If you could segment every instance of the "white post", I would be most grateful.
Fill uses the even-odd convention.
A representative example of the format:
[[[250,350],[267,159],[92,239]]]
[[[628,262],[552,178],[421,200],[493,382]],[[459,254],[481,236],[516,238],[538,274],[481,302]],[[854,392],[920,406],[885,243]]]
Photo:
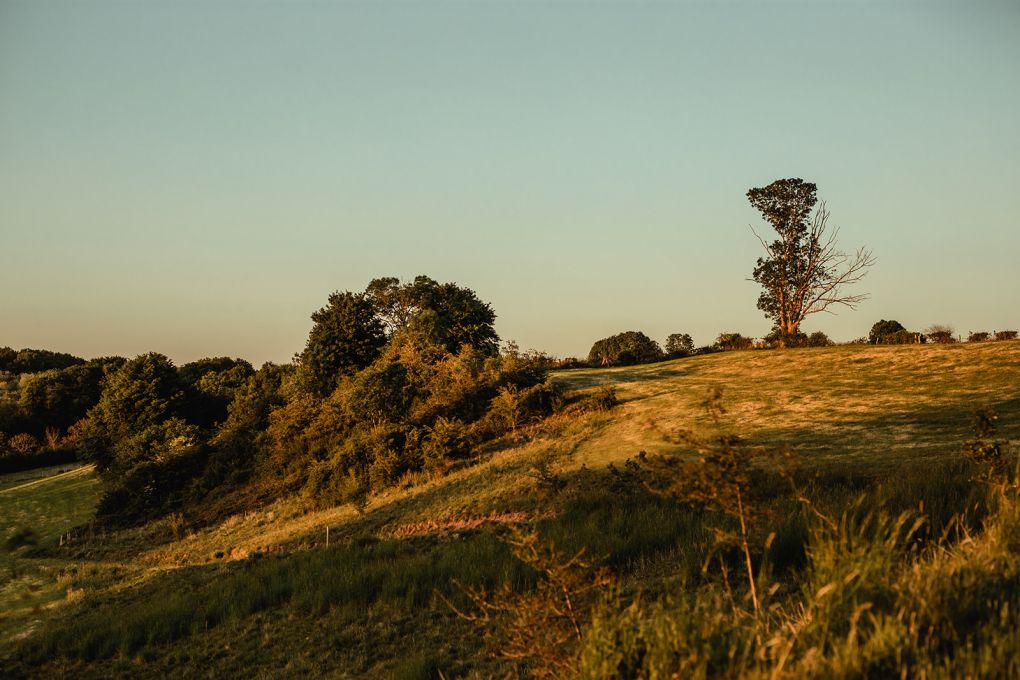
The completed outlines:
[[[328,549],[329,545],[329,527],[327,524],[326,531],[326,546]]]

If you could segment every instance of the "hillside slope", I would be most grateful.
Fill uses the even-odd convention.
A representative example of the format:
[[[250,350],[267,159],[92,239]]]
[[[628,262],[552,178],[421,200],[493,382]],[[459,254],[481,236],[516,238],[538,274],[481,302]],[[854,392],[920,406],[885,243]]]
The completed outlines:
[[[490,528],[529,522],[566,549],[585,547],[634,586],[653,587],[655,575],[695,569],[709,540],[707,532],[659,501],[627,506],[583,476],[644,452],[663,453],[677,449],[669,440],[677,428],[708,428],[700,404],[710,389],[722,389],[727,428],[758,444],[789,443],[812,465],[863,470],[880,479],[901,466],[956,458],[975,408],[992,407],[1000,414],[1000,436],[1017,441],[1020,431],[1020,342],[952,346],[860,347],[724,353],[636,367],[558,372],[553,378],[569,392],[614,385],[622,404],[609,411],[581,416],[554,416],[487,452],[474,463],[439,479],[412,478],[405,486],[373,497],[363,515],[346,506],[311,512],[294,498],[192,532],[184,516],[59,547],[48,529],[41,554],[16,558],[37,593],[40,579],[67,590],[67,599],[19,613],[1,628],[0,657],[15,676],[67,672],[81,677],[138,676],[236,674],[258,663],[269,677],[308,675],[428,677],[438,667],[447,675],[502,673],[505,668],[484,654],[484,637],[433,597],[434,589],[456,596],[451,581],[491,586],[505,580],[528,582]],[[29,581],[8,578],[2,592],[7,601],[15,601]],[[583,480],[559,495],[548,487],[577,478]],[[64,517],[44,517],[46,526],[62,525]],[[86,506],[96,502],[93,492],[80,496]],[[53,507],[52,513],[81,511]]]

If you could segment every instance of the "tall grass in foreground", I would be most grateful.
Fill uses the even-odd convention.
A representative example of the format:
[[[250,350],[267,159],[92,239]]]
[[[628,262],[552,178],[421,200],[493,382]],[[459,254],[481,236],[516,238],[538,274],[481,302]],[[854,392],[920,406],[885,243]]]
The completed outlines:
[[[357,624],[368,619],[407,618],[433,642],[444,639],[436,609],[450,615],[445,599],[466,612],[474,603],[456,583],[478,592],[503,592],[511,618],[515,601],[530,606],[514,630],[535,632],[521,642],[552,640],[558,646],[552,678],[568,673],[591,678],[750,677],[1007,677],[1019,668],[1020,638],[1011,625],[1020,600],[1020,506],[1014,486],[979,473],[980,461],[962,458],[939,464],[901,465],[886,473],[850,465],[801,470],[800,484],[815,510],[775,489],[761,489],[769,504],[768,541],[752,546],[753,568],[760,601],[757,612],[737,574],[747,560],[741,550],[720,549],[713,533],[735,519],[649,492],[636,463],[606,472],[578,472],[541,503],[555,509],[555,516],[536,523],[540,536],[567,557],[582,549],[593,570],[608,567],[619,580],[607,605],[597,606],[598,598],[583,598],[585,611],[575,616],[580,635],[545,636],[539,628],[545,620],[559,626],[555,588],[544,587],[543,567],[523,561],[493,531],[381,541],[369,538],[334,547],[164,573],[138,586],[70,606],[20,645],[16,657],[29,668],[73,660],[152,659],[174,654],[214,628],[234,629],[264,612],[281,626],[311,632],[310,622],[327,615],[332,625]],[[392,669],[401,678],[447,672],[454,659],[460,672],[472,668],[482,643],[480,639],[437,656],[429,650]],[[543,652],[508,654],[505,620],[495,615],[484,633],[504,662],[534,676],[551,669]],[[384,664],[402,652],[382,645],[373,660]],[[336,668],[337,660],[323,657],[322,673]],[[835,520],[819,522],[815,511]]]
[[[770,572],[766,551],[755,578],[763,600],[759,607],[726,580],[711,579],[698,586],[646,604],[636,599],[628,608],[605,607],[596,615],[577,657],[577,676],[587,678],[702,678],[725,677],[766,678],[1020,678],[1020,628],[1015,624],[1020,607],[1020,485],[1008,478],[1000,457],[986,465],[976,484],[988,513],[977,530],[962,511],[933,534],[922,508],[895,514],[860,503],[842,513],[838,522],[820,520],[808,523],[804,566],[777,579]]]
[[[859,518],[847,513],[835,529],[816,524],[811,531],[806,569],[789,583],[761,581],[767,594],[759,616],[740,595],[715,582],[652,604],[636,603],[621,611],[605,609],[596,619],[579,654],[578,675],[587,678],[829,677],[1012,678],[1020,676],[1020,632],[1015,624],[1020,600],[1020,506],[1015,497],[1003,499],[979,535],[942,545],[915,540],[923,519],[910,515],[869,514]]]

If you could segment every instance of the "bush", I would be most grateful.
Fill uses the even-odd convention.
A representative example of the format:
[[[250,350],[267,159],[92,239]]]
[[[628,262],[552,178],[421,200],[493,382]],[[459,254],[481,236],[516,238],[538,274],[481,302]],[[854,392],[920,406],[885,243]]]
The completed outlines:
[[[548,359],[536,353],[523,354],[510,344],[501,356],[487,357],[477,348],[466,344],[454,355],[429,337],[410,327],[397,333],[375,362],[345,380],[325,400],[303,393],[271,413],[265,450],[256,469],[290,489],[302,488],[306,498],[316,506],[344,501],[362,505],[370,492],[396,483],[409,472],[442,473],[456,461],[475,455],[478,445],[513,431],[557,409],[561,399],[557,388],[546,380]]]
[[[629,365],[654,362],[662,360],[665,356],[659,344],[641,332],[635,331],[627,331],[598,341],[593,344],[588,356],[588,363],[592,365]]]
[[[778,348],[783,347],[790,348],[794,348],[807,346],[807,335],[799,329],[792,332],[785,332],[778,327],[773,327],[768,335],[763,338],[764,345],[770,348]]]
[[[954,336],[954,329],[948,325],[938,324],[934,324],[924,331],[929,341],[941,344],[950,344],[958,341]]]
[[[994,339],[997,341],[1009,340],[1013,340],[1017,338],[1018,334],[1017,330],[1007,330],[1003,331],[996,331],[994,334]]]
[[[7,447],[15,453],[24,455],[36,453],[40,447],[40,443],[38,439],[30,434],[26,433],[20,433],[11,437],[7,443]]]
[[[811,347],[825,347],[832,346],[835,344],[823,331],[815,331],[808,336],[806,340],[806,346]]]
[[[967,342],[983,342],[989,340],[991,336],[988,332],[970,332],[968,335]]]
[[[753,338],[743,336],[739,333],[733,332],[731,333],[721,333],[717,339],[715,345],[718,349],[726,351],[735,350],[744,350],[752,348],[754,343]]]
[[[897,321],[883,319],[873,325],[869,333],[868,339],[871,344],[904,344],[894,341],[890,343],[889,338],[895,337],[898,334],[907,332],[905,327]]]

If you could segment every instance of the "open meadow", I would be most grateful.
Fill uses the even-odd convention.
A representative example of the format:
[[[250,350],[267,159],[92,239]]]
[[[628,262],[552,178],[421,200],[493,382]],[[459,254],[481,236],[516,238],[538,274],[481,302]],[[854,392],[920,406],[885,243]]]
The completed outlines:
[[[617,598],[654,607],[648,611],[626,608],[628,621],[597,615],[582,645],[580,674],[595,678],[650,673],[631,649],[600,642],[602,653],[584,646],[601,635],[655,649],[720,634],[745,644],[727,661],[707,657],[689,666],[690,678],[715,674],[849,677],[893,663],[939,678],[961,659],[966,637],[904,643],[917,657],[893,662],[877,648],[858,653],[866,669],[847,658],[826,665],[782,633],[794,618],[775,625],[773,650],[790,648],[780,664],[773,652],[753,654],[755,636],[731,621],[708,632],[683,628],[674,610],[702,606],[722,591],[716,568],[702,569],[713,553],[727,565],[733,555],[717,548],[715,527],[729,525],[706,506],[692,506],[652,492],[634,460],[642,452],[672,456],[686,451],[677,432],[734,433],[751,446],[792,446],[800,460],[799,479],[816,512],[854,526],[862,538],[888,546],[882,573],[897,573],[899,562],[978,582],[986,576],[976,567],[962,577],[948,561],[964,559],[965,548],[938,548],[963,532],[980,538],[983,522],[1006,505],[990,497],[961,450],[978,408],[998,413],[998,438],[1014,447],[1020,436],[1020,341],[943,346],[845,346],[781,351],[726,352],[634,367],[556,371],[553,380],[571,394],[613,386],[620,403],[611,409],[574,414],[567,409],[501,439],[471,463],[438,477],[416,472],[402,484],[372,496],[361,513],[349,505],[312,509],[296,496],[204,525],[182,513],[129,529],[78,532],[76,540],[59,546],[59,535],[88,524],[101,484],[89,466],[43,478],[0,478],[0,524],[6,536],[31,528],[31,541],[8,545],[0,578],[0,661],[7,677],[239,676],[257,662],[263,677],[485,677],[541,667],[543,658],[510,659],[504,629],[458,617],[477,604],[464,589],[507,587],[519,596],[541,591],[542,568],[514,557],[507,539],[512,528],[530,530],[568,556],[583,548],[591,561],[614,574]],[[777,490],[761,532],[772,536],[765,548],[755,544],[755,567],[770,563],[774,612],[791,610],[824,573],[808,556],[821,554],[819,529]],[[900,581],[879,592],[870,585],[846,595],[845,611],[830,611],[842,642],[818,637],[804,623],[802,639],[833,658],[847,654],[845,621],[859,621],[859,634],[876,646],[875,631],[902,634],[883,613],[894,599],[928,586]],[[965,667],[997,674],[995,659],[1016,648],[989,632],[997,647]],[[737,559],[726,583],[735,610],[748,611]],[[706,417],[701,403],[716,388],[726,411],[717,423]],[[924,520],[905,538],[888,526],[902,511]],[[995,591],[997,608],[1017,603],[1014,584]],[[653,644],[665,619],[673,622],[668,640]],[[959,617],[985,622],[976,603]],[[901,539],[921,547],[899,552]]]

